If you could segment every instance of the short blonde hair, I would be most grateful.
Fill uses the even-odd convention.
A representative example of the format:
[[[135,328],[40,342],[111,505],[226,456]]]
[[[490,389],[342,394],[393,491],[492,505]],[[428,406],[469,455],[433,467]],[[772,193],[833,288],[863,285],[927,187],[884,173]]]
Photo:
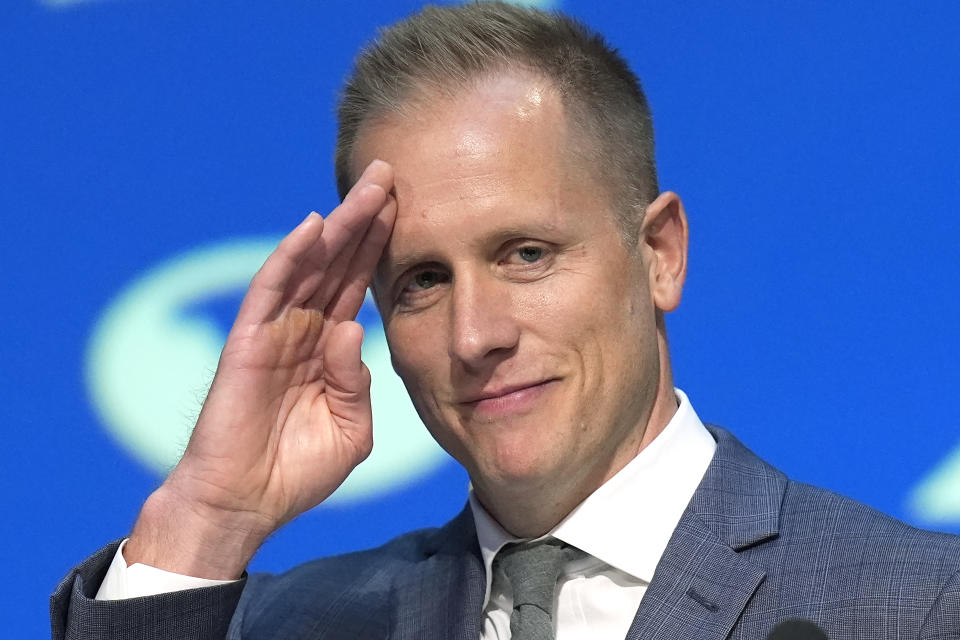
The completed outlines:
[[[611,184],[610,201],[625,234],[634,238],[646,207],[659,193],[655,163],[652,118],[640,82],[621,55],[598,34],[569,16],[498,2],[478,2],[457,6],[427,6],[414,15],[381,30],[376,39],[359,54],[342,92],[338,110],[338,133],[335,157],[337,188],[343,199],[357,177],[352,174],[352,153],[363,125],[395,113],[430,89],[452,95],[479,77],[507,69],[528,70],[543,76],[560,92],[572,129],[595,143],[577,152],[588,155],[600,181]]]

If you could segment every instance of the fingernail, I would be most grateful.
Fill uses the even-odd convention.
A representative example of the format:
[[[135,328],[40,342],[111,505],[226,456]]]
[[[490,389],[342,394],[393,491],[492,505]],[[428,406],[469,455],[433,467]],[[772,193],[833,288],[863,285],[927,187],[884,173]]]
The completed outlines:
[[[362,187],[361,191],[367,191],[375,189],[385,193],[383,187],[375,183],[367,183]]]
[[[389,166],[387,162],[383,160],[378,158],[379,159],[374,159],[368,166],[368,170],[372,169],[375,165]]]

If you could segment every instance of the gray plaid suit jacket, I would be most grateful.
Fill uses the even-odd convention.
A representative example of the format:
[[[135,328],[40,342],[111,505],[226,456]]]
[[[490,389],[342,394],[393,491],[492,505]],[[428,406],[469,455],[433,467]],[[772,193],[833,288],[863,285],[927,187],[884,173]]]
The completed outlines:
[[[715,456],[676,529],[627,635],[628,640],[763,640],[778,621],[794,617],[809,619],[822,627],[832,640],[960,639],[960,537],[918,530],[836,494],[791,481],[749,451],[727,431],[709,427],[719,444]],[[51,600],[53,637],[72,639],[340,638],[478,640],[485,579],[470,510],[466,509],[443,528],[412,532],[374,550],[317,560],[278,576],[254,575],[230,585],[114,602],[92,600],[118,544],[111,544],[74,569],[58,587]]]

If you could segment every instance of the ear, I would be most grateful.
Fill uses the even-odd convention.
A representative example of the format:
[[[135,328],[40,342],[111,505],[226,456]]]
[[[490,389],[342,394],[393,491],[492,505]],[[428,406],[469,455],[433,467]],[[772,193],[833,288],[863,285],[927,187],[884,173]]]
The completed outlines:
[[[640,242],[648,272],[651,296],[656,307],[663,312],[674,311],[679,305],[687,267],[688,237],[688,225],[683,205],[678,195],[668,191],[661,194],[647,207],[642,225]]]

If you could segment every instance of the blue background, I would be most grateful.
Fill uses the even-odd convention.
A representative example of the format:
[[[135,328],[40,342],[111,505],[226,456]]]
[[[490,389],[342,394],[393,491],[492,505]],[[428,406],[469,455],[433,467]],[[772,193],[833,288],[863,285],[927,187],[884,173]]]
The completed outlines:
[[[917,523],[907,503],[911,488],[960,444],[957,425],[960,199],[960,47],[955,43],[960,4],[945,1],[896,6],[873,2],[793,3],[788,11],[765,4],[566,1],[557,5],[589,22],[621,49],[642,78],[654,110],[662,186],[683,195],[692,227],[690,274],[682,308],[668,319],[676,378],[704,419],[727,426],[764,457],[799,479],[829,487]],[[142,501],[160,480],[117,446],[96,418],[83,379],[85,349],[93,327],[112,298],[146,269],[191,248],[234,237],[284,233],[312,209],[327,211],[336,201],[331,164],[335,94],[354,52],[380,25],[408,14],[418,2],[108,0],[58,8],[37,1],[7,0],[0,9],[0,194],[3,339],[0,343],[1,401],[7,455],[1,470],[4,636],[41,637],[47,633],[47,595],[70,566],[107,541],[127,533]],[[277,571],[313,556],[373,545],[411,527],[442,523],[463,505],[467,477],[452,462],[423,481],[363,502],[311,511],[269,540],[252,568]],[[233,307],[218,303],[209,312],[225,323]],[[960,517],[934,526],[960,533]]]

